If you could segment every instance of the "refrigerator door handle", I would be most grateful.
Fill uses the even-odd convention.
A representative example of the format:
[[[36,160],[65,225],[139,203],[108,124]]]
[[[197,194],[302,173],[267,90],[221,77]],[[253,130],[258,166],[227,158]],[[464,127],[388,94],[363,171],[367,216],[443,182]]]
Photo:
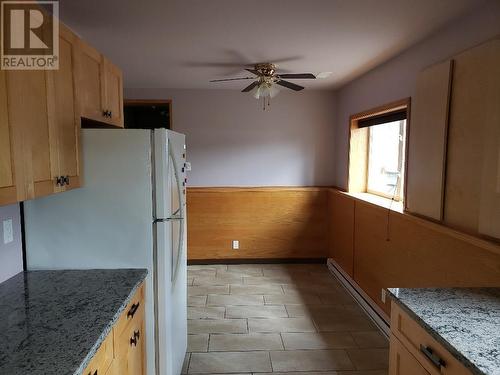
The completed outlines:
[[[179,221],[184,220],[184,218],[180,216],[175,216],[177,217],[164,218],[156,219],[155,218],[154,223],[160,223],[174,221]]]

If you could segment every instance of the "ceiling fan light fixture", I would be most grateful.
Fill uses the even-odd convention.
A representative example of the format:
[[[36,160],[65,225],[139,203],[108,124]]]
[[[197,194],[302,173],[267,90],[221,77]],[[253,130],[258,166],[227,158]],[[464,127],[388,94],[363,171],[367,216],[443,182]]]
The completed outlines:
[[[265,82],[261,82],[253,89],[252,89],[250,93],[252,94],[255,99],[268,98],[274,98],[280,91],[273,83]]]

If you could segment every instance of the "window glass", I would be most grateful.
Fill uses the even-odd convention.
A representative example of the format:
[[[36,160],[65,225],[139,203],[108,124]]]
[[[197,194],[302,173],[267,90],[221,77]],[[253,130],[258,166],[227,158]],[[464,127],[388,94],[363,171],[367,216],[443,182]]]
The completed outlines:
[[[406,120],[402,120],[373,126],[369,127],[369,142],[368,165],[367,188],[368,192],[400,200],[403,184],[404,149]]]

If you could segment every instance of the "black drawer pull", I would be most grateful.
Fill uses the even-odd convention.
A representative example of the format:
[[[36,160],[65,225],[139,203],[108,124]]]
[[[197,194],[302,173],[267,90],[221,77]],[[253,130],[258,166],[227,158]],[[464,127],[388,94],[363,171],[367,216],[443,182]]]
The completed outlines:
[[[138,331],[134,331],[133,335],[134,336],[130,338],[130,345],[137,346],[137,344],[139,340],[140,336],[140,332]]]
[[[136,302],[138,303],[132,305],[130,309],[127,313],[127,318],[133,318],[138,309],[140,305],[140,302]]]
[[[421,344],[420,347],[420,351],[426,356],[437,369],[441,369],[441,367],[445,367],[445,363],[440,357],[436,355],[432,349],[428,347]]]

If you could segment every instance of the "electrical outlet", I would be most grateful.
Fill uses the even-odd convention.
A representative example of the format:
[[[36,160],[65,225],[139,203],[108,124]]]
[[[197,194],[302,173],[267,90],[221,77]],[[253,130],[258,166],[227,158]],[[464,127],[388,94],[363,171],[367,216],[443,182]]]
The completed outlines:
[[[384,303],[386,303],[386,291],[385,289],[381,289],[381,301]]]
[[[4,244],[8,244],[12,242],[13,242],[14,238],[13,237],[13,223],[12,219],[8,219],[3,221],[3,240]]]
[[[232,243],[232,249],[234,250],[238,250],[239,248],[239,241],[237,240],[233,240]]]

